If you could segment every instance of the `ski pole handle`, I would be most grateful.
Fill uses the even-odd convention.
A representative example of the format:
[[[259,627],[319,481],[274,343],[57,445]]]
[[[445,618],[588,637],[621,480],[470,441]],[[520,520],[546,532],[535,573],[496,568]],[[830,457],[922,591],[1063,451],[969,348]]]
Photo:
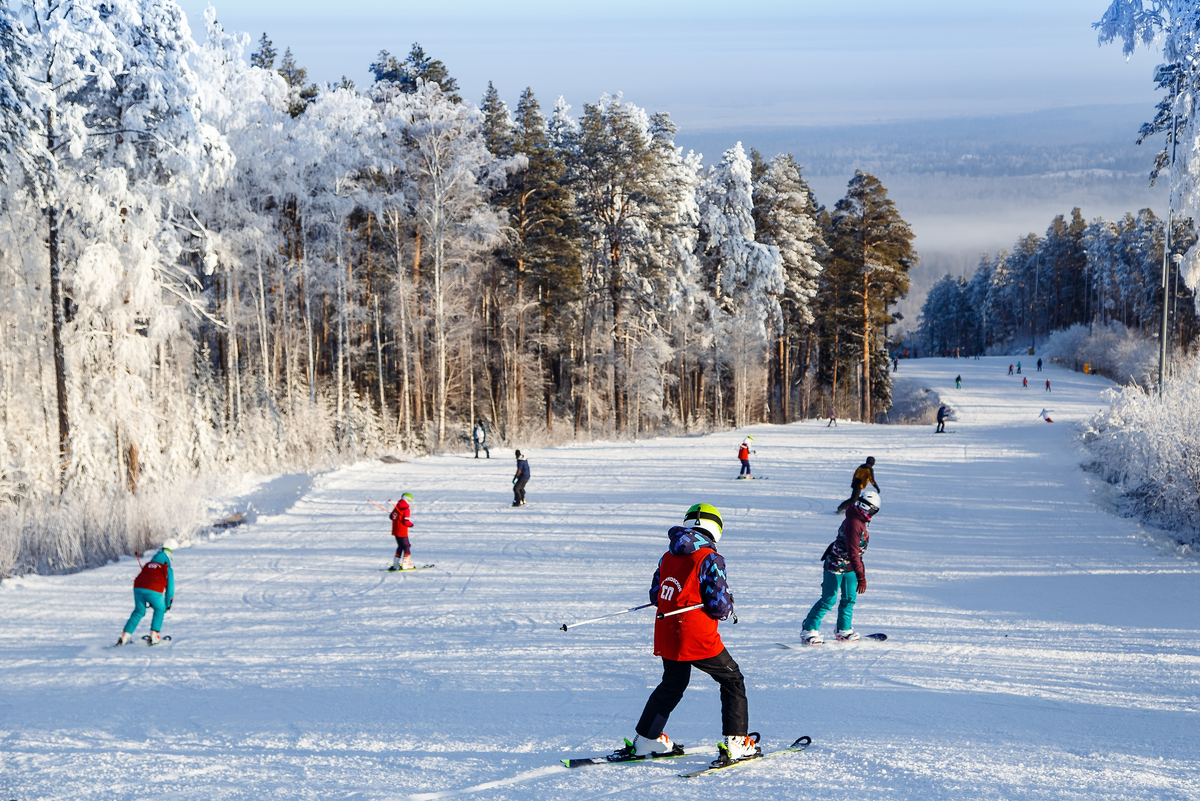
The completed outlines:
[[[630,608],[617,612],[591,619],[569,624],[563,624],[560,629],[563,631],[583,625],[593,623],[598,621],[654,606],[655,604],[648,603]]]
[[[656,618],[660,620],[668,617],[703,608],[704,604],[701,603],[664,613],[659,613]]]

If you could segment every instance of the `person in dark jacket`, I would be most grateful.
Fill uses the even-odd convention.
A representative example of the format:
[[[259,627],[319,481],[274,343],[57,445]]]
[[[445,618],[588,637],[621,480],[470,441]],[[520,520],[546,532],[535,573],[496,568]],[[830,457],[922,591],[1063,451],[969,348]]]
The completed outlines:
[[[687,688],[693,666],[712,677],[721,687],[723,741],[718,746],[721,761],[736,761],[762,753],[748,733],[748,714],[744,677],[719,636],[718,621],[727,619],[733,612],[734,599],[728,588],[724,559],[715,549],[724,528],[719,510],[709,504],[696,504],[687,511],[683,525],[668,530],[669,549],[660,559],[650,587],[650,600],[657,608],[654,636],[654,654],[663,658],[663,678],[652,693],[637,724],[630,749],[635,756],[683,752],[662,730]]]
[[[859,640],[859,635],[853,631],[852,620],[853,610],[858,595],[866,591],[867,584],[862,556],[869,543],[868,525],[872,517],[879,512],[880,499],[877,492],[866,491],[848,508],[835,540],[827,548],[823,556],[823,574],[821,599],[811,608],[802,625],[801,642],[807,645],[818,645],[824,643],[819,631],[823,618],[832,608],[840,592],[836,636],[839,641]]]
[[[518,449],[515,454],[517,462],[516,472],[513,479],[514,499],[512,506],[516,507],[525,505],[525,489],[530,477],[530,468],[527,460]]]
[[[144,565],[135,580],[133,589],[135,606],[116,644],[120,646],[131,642],[133,633],[145,615],[146,607],[154,610],[148,642],[153,646],[161,641],[160,634],[166,613],[172,606],[175,587],[172,561],[173,551],[179,547],[176,539],[168,538],[151,560]]]
[[[937,425],[934,433],[944,433],[945,429],[944,426],[947,412],[947,408],[945,404],[942,404],[937,411]]]

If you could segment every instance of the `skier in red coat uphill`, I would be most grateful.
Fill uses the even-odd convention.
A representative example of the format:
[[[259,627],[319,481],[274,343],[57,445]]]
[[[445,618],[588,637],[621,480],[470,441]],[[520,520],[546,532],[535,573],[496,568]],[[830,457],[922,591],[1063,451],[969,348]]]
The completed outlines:
[[[689,684],[692,666],[708,674],[720,685],[724,741],[718,747],[723,760],[739,760],[760,754],[755,741],[748,736],[748,713],[743,674],[724,646],[718,631],[718,621],[729,618],[735,602],[727,584],[724,558],[715,550],[723,529],[719,510],[707,504],[698,504],[687,510],[684,526],[673,527],[668,531],[669,549],[660,560],[652,581],[650,599],[658,608],[654,634],[654,652],[663,662],[663,678],[651,695],[638,722],[631,746],[634,755],[668,754],[677,747],[662,730]],[[661,615],[697,605],[702,607],[667,616]]]
[[[388,571],[405,570],[414,568],[411,558],[411,546],[408,533],[413,524],[410,503],[415,499],[411,493],[404,492],[389,516],[392,522],[392,528],[391,532],[397,543],[393,564]]]

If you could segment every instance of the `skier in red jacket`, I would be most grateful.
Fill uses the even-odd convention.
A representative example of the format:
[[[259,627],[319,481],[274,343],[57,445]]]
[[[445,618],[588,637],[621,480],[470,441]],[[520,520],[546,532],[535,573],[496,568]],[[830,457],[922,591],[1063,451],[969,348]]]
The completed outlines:
[[[408,531],[414,525],[410,516],[411,512],[410,503],[415,499],[411,493],[405,491],[389,516],[392,522],[392,528],[391,532],[397,543],[393,564],[388,571],[406,570],[414,568],[411,558],[411,548]]]
[[[741,462],[741,467],[738,478],[741,479],[752,479],[749,457],[752,452],[753,438],[749,434],[740,445],[738,453],[738,458]]]
[[[663,662],[663,678],[645,705],[629,748],[637,756],[672,753],[680,750],[662,730],[689,684],[692,666],[710,675],[721,687],[723,742],[718,745],[721,761],[734,761],[760,755],[756,740],[748,736],[748,716],[744,679],[739,667],[727,651],[718,632],[718,622],[733,613],[733,599],[727,584],[724,559],[715,549],[723,531],[720,511],[708,504],[696,504],[686,512],[684,526],[672,527],[668,533],[670,544],[653,577],[649,598],[658,608],[654,634],[654,652]],[[696,606],[687,612],[670,613]]]

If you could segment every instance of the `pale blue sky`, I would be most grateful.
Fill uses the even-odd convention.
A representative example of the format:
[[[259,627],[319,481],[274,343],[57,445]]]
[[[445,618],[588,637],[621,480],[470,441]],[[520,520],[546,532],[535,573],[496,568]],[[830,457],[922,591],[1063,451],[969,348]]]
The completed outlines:
[[[836,124],[879,120],[1012,113],[1063,106],[1155,102],[1150,78],[1155,58],[1143,52],[1127,63],[1116,47],[1099,48],[1090,25],[1103,13],[1107,0],[987,0],[907,2],[892,0],[752,0],[736,3],[674,0],[568,3],[539,0],[447,0],[417,3],[355,0],[339,3],[310,0],[217,0],[218,19],[229,29],[269,34],[281,52],[288,45],[317,82],[335,81],[345,74],[361,85],[369,82],[367,66],[381,48],[403,55],[415,40],[447,64],[468,99],[478,100],[490,79],[510,102],[529,84],[547,107],[559,93],[577,108],[605,92],[623,91],[628,99],[654,110],[668,110],[680,125],[693,129],[775,125]],[[207,0],[183,0],[185,10],[197,30]]]

